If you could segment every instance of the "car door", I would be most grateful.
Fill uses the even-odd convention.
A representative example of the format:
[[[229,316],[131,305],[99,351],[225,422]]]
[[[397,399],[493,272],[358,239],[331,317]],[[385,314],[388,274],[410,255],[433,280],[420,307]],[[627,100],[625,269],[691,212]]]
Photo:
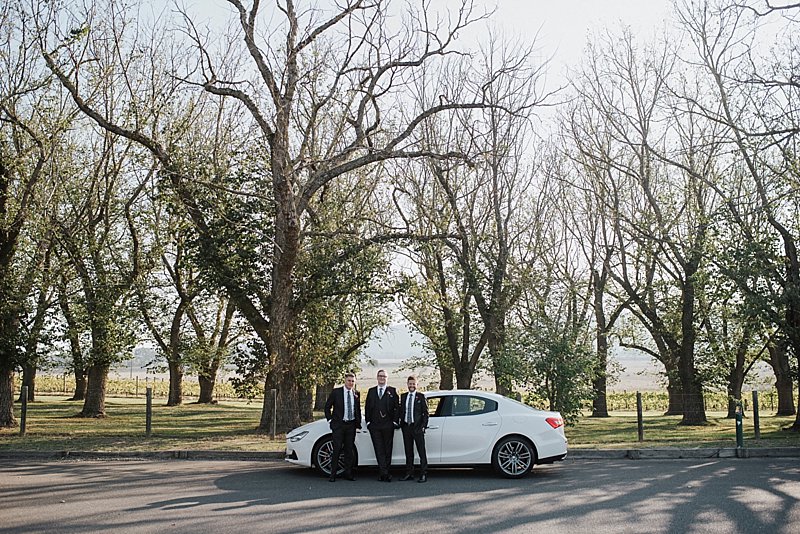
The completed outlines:
[[[476,395],[464,394],[449,395],[442,409],[443,417],[441,417],[442,425],[440,463],[445,464],[459,464],[482,463],[489,462],[491,453],[489,449],[494,442],[501,425],[501,417],[498,411],[498,405],[496,401]]]
[[[377,462],[369,430],[364,426],[361,430],[357,430],[355,442],[358,456],[358,461],[359,465],[366,466],[377,465]]]

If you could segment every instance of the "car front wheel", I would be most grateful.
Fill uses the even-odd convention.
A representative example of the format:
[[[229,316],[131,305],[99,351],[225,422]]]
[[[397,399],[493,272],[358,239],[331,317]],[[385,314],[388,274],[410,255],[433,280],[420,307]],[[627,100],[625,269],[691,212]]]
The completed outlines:
[[[503,476],[509,478],[521,478],[527,475],[531,470],[535,462],[535,450],[531,443],[525,438],[513,436],[509,436],[500,440],[494,450],[492,461],[494,468]]]
[[[314,464],[320,473],[325,477],[329,477],[331,473],[331,468],[333,452],[333,438],[329,435],[317,442],[312,452]],[[339,460],[336,472],[337,476],[344,472],[344,454],[341,454]],[[357,451],[355,451],[354,466],[358,466],[358,460]]]

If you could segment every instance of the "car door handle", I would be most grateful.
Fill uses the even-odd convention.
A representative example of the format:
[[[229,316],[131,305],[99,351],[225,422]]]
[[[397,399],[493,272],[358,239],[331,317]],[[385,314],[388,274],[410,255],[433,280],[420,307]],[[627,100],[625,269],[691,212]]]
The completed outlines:
[[[429,430],[437,429],[440,427],[438,426],[429,426],[425,428]]]
[[[487,423],[483,423],[482,426],[496,426],[499,424],[496,422],[485,422]]]

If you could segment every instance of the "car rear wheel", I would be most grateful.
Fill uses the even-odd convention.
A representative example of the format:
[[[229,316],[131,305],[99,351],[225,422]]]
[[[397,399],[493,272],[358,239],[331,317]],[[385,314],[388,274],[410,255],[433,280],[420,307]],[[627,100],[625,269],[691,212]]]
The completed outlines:
[[[527,475],[532,469],[535,463],[536,454],[533,446],[527,439],[516,436],[509,436],[499,441],[494,450],[492,458],[492,462],[495,469],[503,476],[509,478],[521,478]]]
[[[312,453],[315,467],[324,477],[329,477],[331,473],[331,468],[333,452],[333,443],[332,436],[328,435],[319,440],[315,446]],[[341,453],[336,472],[337,476],[344,472],[344,455]],[[354,466],[358,466],[358,460],[357,451],[355,451]]]

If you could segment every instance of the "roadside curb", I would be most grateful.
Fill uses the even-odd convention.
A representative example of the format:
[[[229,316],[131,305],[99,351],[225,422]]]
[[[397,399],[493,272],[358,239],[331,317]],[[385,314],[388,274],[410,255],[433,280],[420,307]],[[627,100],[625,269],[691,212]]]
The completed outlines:
[[[243,461],[278,461],[283,459],[285,455],[283,451],[264,452],[252,451],[174,450],[153,452],[145,451],[113,452],[83,451],[0,451],[0,460],[14,459],[19,460],[104,460],[220,460]],[[740,458],[800,458],[800,447],[773,447],[771,448],[705,448],[683,449],[573,449],[568,452],[567,461],[600,460],[691,459]]]
[[[575,460],[652,459],[688,459],[721,458],[800,458],[800,447],[772,447],[770,448],[704,448],[682,449],[571,449],[568,454],[567,460]]]
[[[285,453],[281,451],[269,452],[247,451],[202,451],[175,450],[171,451],[139,451],[117,452],[81,451],[0,451],[0,459],[32,459],[51,460],[88,459],[95,460],[99,459],[118,460],[124,459],[137,460],[175,460],[179,459],[188,460],[281,460],[285,457]]]

